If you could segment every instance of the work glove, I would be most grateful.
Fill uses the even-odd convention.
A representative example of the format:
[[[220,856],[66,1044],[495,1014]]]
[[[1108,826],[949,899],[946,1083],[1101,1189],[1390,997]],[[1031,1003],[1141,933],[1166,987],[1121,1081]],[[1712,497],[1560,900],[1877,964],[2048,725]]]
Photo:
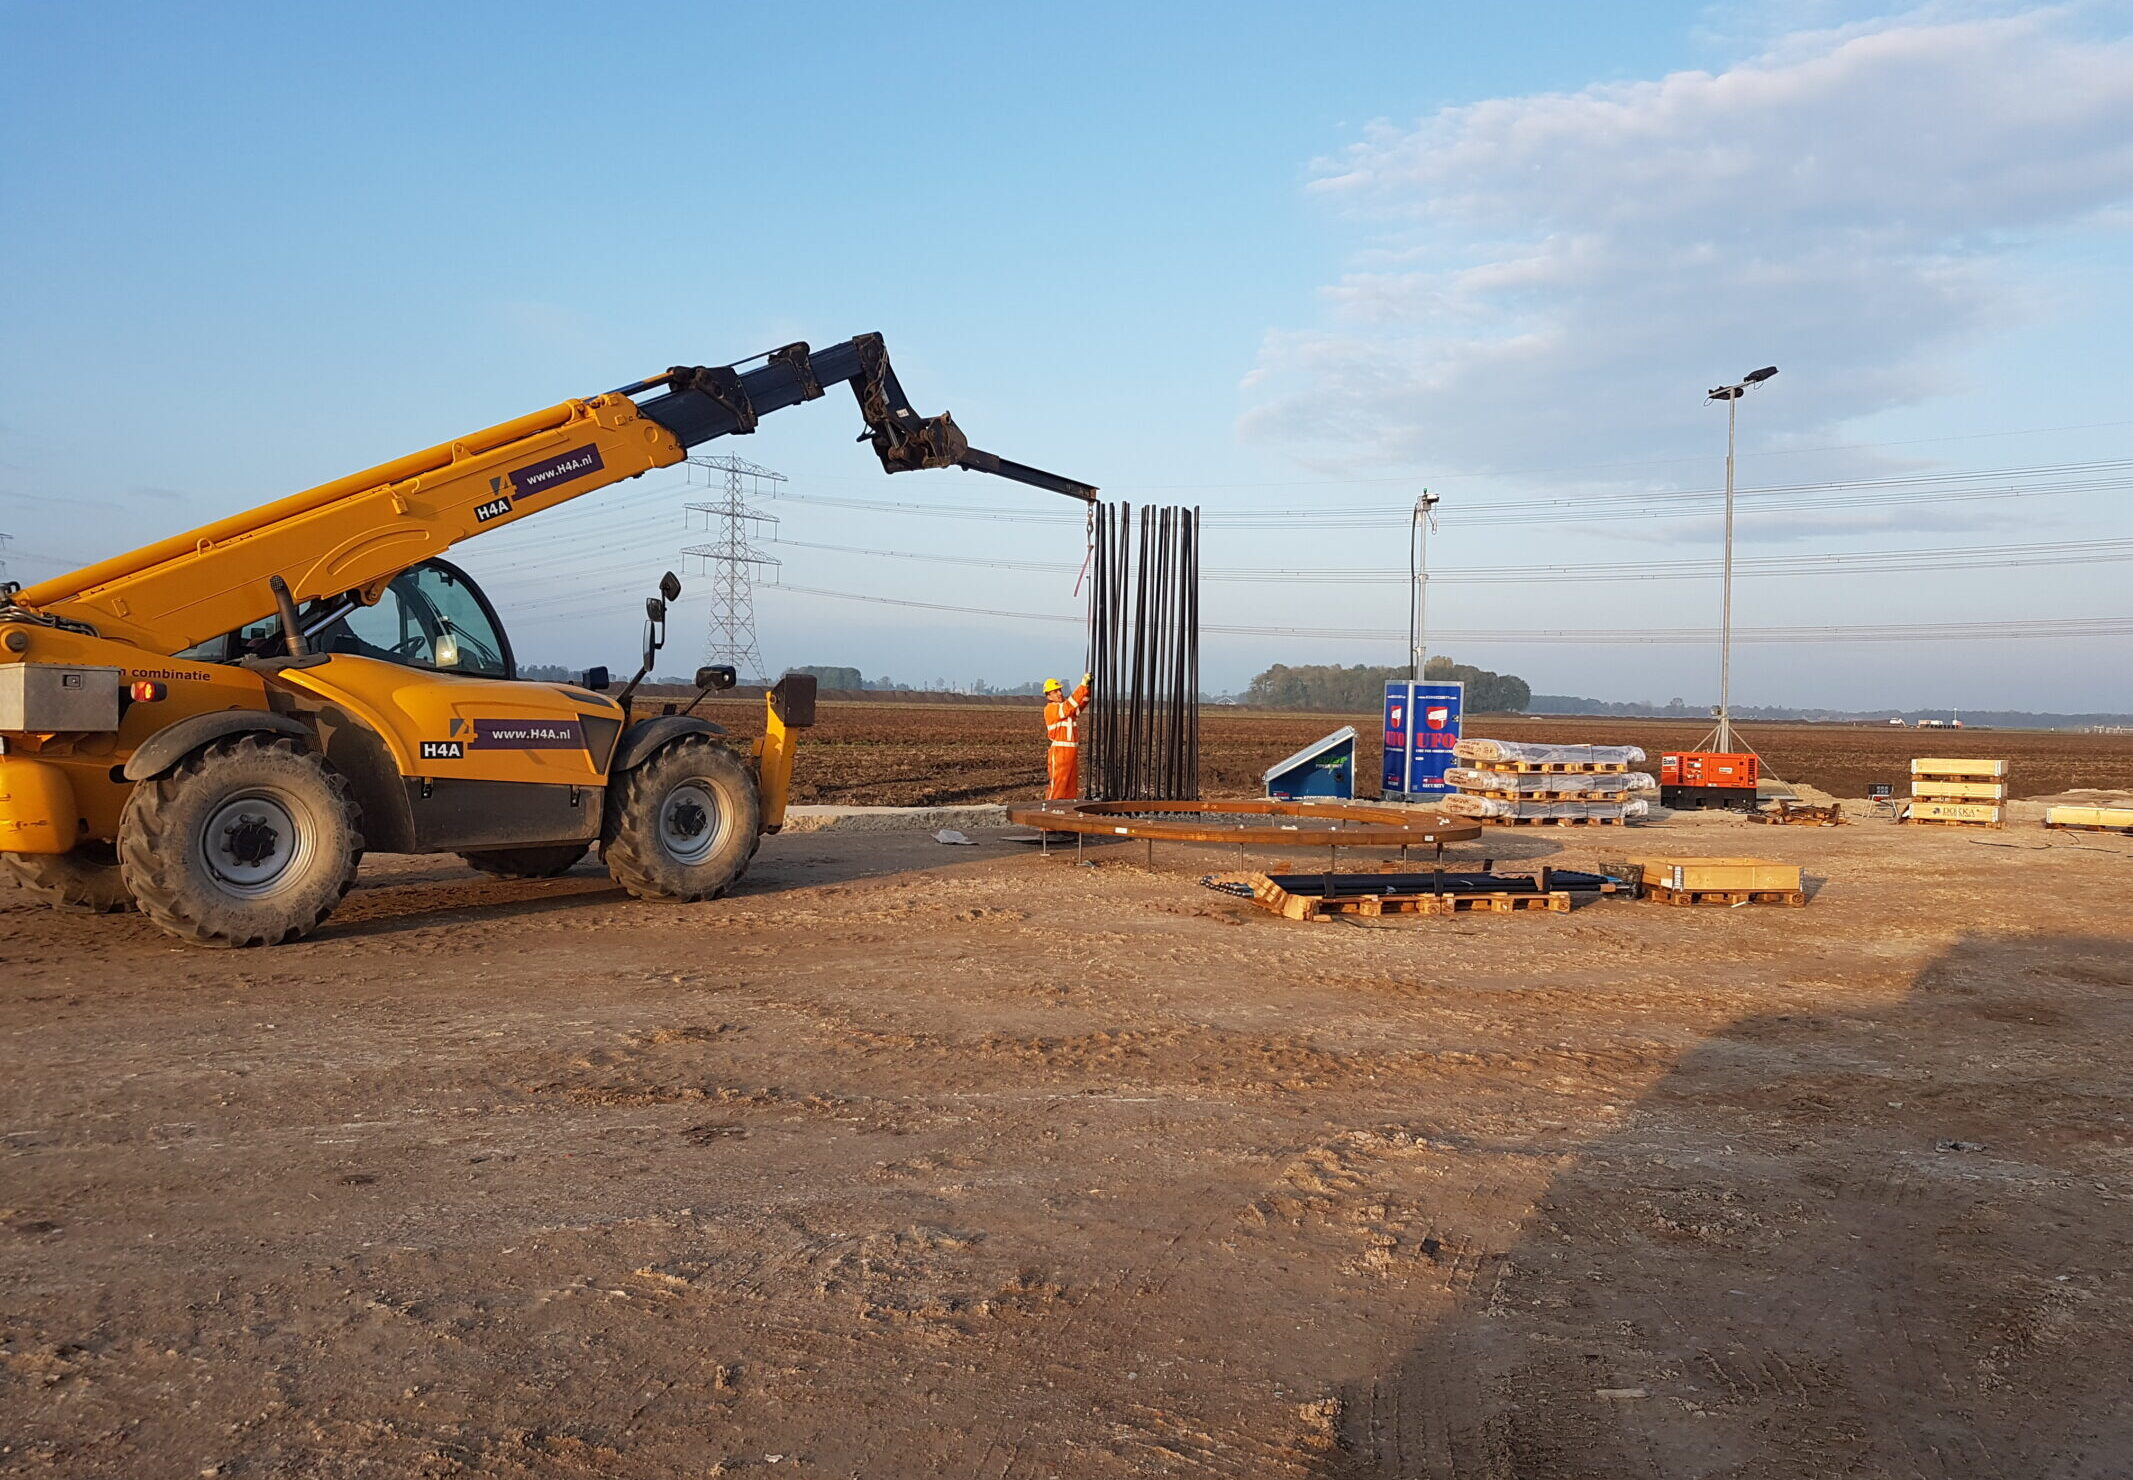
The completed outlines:
[[[1091,683],[1092,675],[1085,672],[1081,679],[1081,686],[1087,686]]]

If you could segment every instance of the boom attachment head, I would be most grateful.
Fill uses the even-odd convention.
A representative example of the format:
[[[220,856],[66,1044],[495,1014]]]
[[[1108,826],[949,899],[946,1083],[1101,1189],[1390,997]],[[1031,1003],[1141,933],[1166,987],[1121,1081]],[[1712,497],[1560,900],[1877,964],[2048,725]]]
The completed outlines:
[[[720,436],[753,432],[763,414],[821,396],[827,384],[850,382],[866,429],[860,440],[869,440],[887,473],[951,467],[988,473],[1093,503],[1095,487],[1008,460],[972,447],[949,413],[929,417],[918,414],[900,385],[880,334],[868,333],[816,353],[800,342],[772,351],[754,368],[677,366],[657,377],[620,388],[620,393],[633,396],[656,389],[664,393],[638,404],[639,413],[670,431],[688,448]]]

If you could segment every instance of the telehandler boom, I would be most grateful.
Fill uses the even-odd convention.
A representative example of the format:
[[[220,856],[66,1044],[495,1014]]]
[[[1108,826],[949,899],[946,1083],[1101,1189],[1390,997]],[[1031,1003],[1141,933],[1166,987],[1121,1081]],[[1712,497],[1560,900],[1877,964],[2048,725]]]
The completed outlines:
[[[680,588],[670,572],[648,604],[642,668],[616,700],[601,669],[577,685],[523,682],[496,612],[470,577],[440,557],[455,543],[685,458],[689,449],[849,382],[869,439],[886,472],[961,466],[1089,501],[1095,488],[972,449],[949,416],[920,417],[904,395],[877,334],[816,351],[796,343],[733,367],[679,367],[603,394],[563,403],[26,588],[0,587],[0,867],[55,905],[109,912],[136,907],[177,937],[216,946],[276,943],[308,934],[351,888],[363,852],[457,852],[484,872],[530,878],[563,872],[598,841],[610,874],[639,898],[714,898],[742,874],[762,834],[782,825],[797,730],[813,723],[813,680],[790,675],[766,695],[766,728],[746,764],[694,710],[641,715],[632,701],[664,638],[665,610]],[[736,682],[732,669],[699,669],[699,696]]]

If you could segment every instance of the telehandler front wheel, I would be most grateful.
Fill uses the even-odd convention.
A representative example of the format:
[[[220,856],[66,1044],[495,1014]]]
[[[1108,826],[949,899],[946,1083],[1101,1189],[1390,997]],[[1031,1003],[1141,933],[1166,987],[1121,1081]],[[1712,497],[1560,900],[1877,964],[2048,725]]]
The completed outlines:
[[[466,864],[477,871],[504,878],[537,879],[553,877],[564,873],[582,858],[590,846],[589,841],[563,844],[529,846],[464,853],[460,855]]]
[[[754,777],[742,760],[707,736],[690,735],[673,742],[611,784],[603,855],[611,876],[636,898],[694,902],[718,897],[742,875],[759,841],[760,803]]]
[[[114,844],[103,842],[84,843],[65,854],[0,854],[0,864],[11,878],[34,895],[59,909],[100,913],[116,913],[132,910],[135,902],[122,877]]]
[[[121,817],[118,847],[121,869],[141,911],[175,936],[204,945],[234,947],[281,943],[307,934],[328,916],[354,883],[363,848],[359,812],[344,779],[322,759],[287,737],[247,734],[223,740],[195,753],[162,777],[137,784]]]

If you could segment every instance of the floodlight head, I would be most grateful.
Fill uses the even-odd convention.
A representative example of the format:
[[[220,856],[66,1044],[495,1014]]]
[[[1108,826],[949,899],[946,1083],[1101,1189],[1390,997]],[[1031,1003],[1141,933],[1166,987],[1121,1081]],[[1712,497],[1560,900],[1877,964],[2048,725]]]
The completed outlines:
[[[1743,380],[1743,385],[1751,385],[1758,384],[1774,376],[1778,371],[1776,366],[1769,366],[1754,371],[1745,376]]]
[[[1712,389],[1708,392],[1707,399],[1721,402],[1734,400],[1739,398],[1743,392],[1743,387],[1739,385],[1730,385]]]

